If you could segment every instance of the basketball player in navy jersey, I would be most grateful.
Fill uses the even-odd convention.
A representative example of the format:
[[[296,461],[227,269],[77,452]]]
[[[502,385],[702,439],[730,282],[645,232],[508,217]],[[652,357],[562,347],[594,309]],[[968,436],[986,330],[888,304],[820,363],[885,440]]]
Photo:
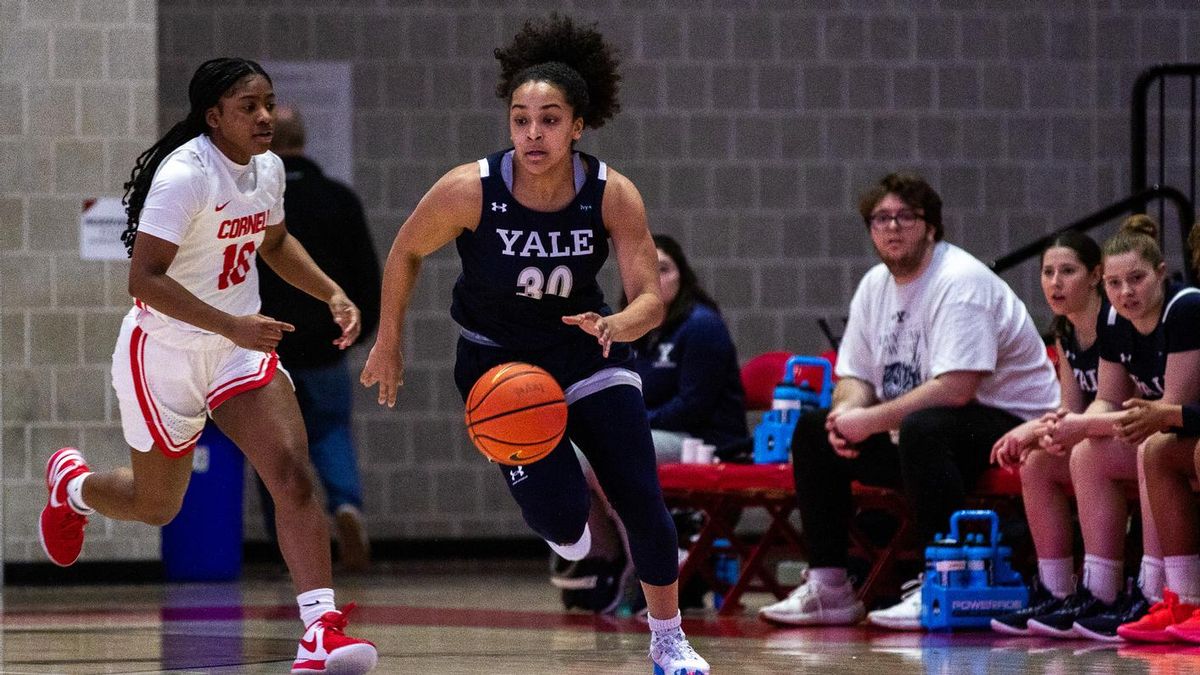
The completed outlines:
[[[507,103],[512,148],[450,170],[427,192],[398,232],[385,266],[378,335],[360,379],[366,387],[379,383],[378,402],[392,407],[403,375],[401,339],[405,314],[423,258],[455,240],[463,268],[454,288],[451,315],[461,328],[454,379],[463,397],[486,370],[505,361],[525,361],[547,369],[564,388],[569,406],[568,430],[557,449],[533,465],[499,468],[527,523],[562,557],[576,561],[590,550],[588,487],[571,442],[581,449],[628,530],[632,555],[646,597],[652,634],[650,656],[657,673],[688,675],[709,672],[708,664],[691,648],[679,626],[676,533],[657,480],[654,451],[638,377],[631,369],[628,344],[661,323],[664,312],[658,281],[656,255],[640,193],[630,180],[597,159],[573,150],[585,127],[598,128],[618,110],[616,57],[597,31],[553,14],[548,20],[527,22],[509,45],[494,52],[503,70],[496,94]],[[606,304],[596,277],[609,253],[610,238],[629,305],[615,314]]]

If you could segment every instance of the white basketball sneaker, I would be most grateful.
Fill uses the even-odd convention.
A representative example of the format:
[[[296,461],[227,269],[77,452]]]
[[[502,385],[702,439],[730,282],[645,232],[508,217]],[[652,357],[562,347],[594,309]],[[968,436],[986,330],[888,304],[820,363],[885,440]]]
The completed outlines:
[[[760,617],[769,621],[782,624],[802,626],[821,625],[851,625],[859,623],[866,613],[863,603],[857,599],[853,586],[848,580],[840,586],[829,586],[817,581],[806,572],[804,582],[790,593],[788,597],[775,603],[760,608],[759,613]]]
[[[922,579],[918,578],[905,583],[902,588],[902,600],[897,604],[889,608],[870,612],[867,617],[868,621],[874,625],[895,630],[921,630],[922,591]]]
[[[681,629],[676,629],[652,634],[649,656],[654,666],[654,675],[709,675],[709,665],[690,645]]]

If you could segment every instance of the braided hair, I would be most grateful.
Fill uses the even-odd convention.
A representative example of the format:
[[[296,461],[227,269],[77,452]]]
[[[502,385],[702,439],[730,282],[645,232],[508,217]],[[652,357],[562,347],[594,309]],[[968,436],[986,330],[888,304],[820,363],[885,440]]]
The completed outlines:
[[[547,19],[526,21],[508,46],[494,50],[494,55],[501,65],[501,76],[495,92],[498,97],[509,102],[516,89],[530,81],[547,81],[562,91],[575,116],[583,118],[585,126],[598,129],[621,108],[617,98],[620,75],[616,72],[619,61],[615,51],[595,28],[595,24],[580,27],[571,18],[552,13]]]
[[[125,192],[122,200],[128,217],[126,230],[120,236],[131,258],[141,212],[156,170],[166,156],[191,139],[210,131],[205,118],[208,109],[218,105],[222,96],[243,78],[252,75],[259,75],[270,81],[270,77],[258,63],[247,59],[222,57],[210,60],[200,65],[192,77],[188,90],[190,108],[187,116],[176,124],[153,145],[138,157],[129,179],[124,185]]]

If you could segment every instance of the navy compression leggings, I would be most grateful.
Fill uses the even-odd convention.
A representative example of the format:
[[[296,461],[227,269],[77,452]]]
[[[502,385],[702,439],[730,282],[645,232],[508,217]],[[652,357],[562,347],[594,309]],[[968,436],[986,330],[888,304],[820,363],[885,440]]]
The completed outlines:
[[[650,585],[665,586],[676,581],[678,573],[676,529],[663,500],[656,469],[656,459],[641,392],[631,385],[615,385],[586,396],[570,404],[567,431],[563,440],[547,457],[535,463],[518,467],[500,466],[512,495],[520,507],[525,521],[542,538],[557,543],[572,543],[579,540],[588,518],[590,494],[581,466],[571,444],[572,440],[588,459],[605,494],[626,528],[634,564],[639,578]]]

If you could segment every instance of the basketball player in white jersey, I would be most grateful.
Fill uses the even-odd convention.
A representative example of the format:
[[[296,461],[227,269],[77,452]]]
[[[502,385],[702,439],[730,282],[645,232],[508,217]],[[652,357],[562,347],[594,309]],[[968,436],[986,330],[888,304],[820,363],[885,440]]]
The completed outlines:
[[[348,612],[337,611],[332,590],[328,524],[316,496],[305,431],[290,380],[282,376],[274,349],[291,326],[260,314],[255,256],[260,254],[283,279],[328,304],[342,335],[334,343],[343,348],[352,344],[360,329],[359,312],[338,285],[322,272],[284,226],[282,161],[269,151],[273,127],[274,95],[270,78],[255,61],[220,57],[200,65],[189,85],[190,113],[140,157],[125,188],[129,227],[122,237],[131,253],[129,288],[136,305],[124,319],[113,357],[112,380],[118,396],[125,439],[131,447],[131,467],[91,473],[78,449],[62,448],[47,463],[48,503],[39,520],[39,536],[47,554],[56,565],[73,565],[81,551],[87,516],[97,512],[110,518],[165,525],[180,509],[192,469],[191,453],[208,416],[237,444],[263,479],[275,502],[280,548],[291,573],[304,627],[292,673],[364,673],[374,668],[378,656],[372,643],[344,635]]]

